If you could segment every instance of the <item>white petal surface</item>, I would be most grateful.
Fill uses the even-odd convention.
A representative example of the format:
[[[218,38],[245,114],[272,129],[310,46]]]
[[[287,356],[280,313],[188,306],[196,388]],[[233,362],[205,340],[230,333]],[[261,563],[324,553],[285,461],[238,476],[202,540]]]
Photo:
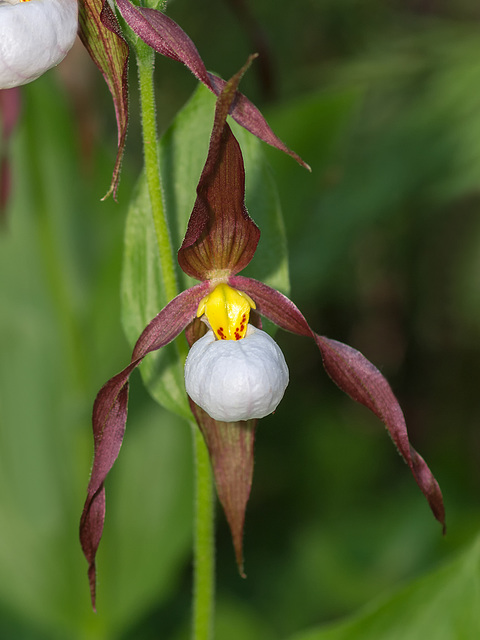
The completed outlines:
[[[249,325],[246,337],[240,340],[217,340],[211,330],[191,347],[185,366],[185,381],[187,394],[214,419],[229,422],[263,417],[273,412],[281,401],[289,379],[288,369],[282,352],[273,339],[266,333]]]
[[[0,90],[25,84],[37,78],[62,60],[74,43],[78,26],[78,13],[77,0],[31,0],[27,2],[12,3],[0,0]]]

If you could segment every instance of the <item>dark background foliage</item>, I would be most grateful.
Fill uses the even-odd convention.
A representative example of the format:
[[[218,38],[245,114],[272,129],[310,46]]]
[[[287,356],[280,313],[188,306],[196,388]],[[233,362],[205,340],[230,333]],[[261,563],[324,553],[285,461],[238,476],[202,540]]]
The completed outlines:
[[[445,538],[379,421],[338,391],[323,372],[318,351],[309,340],[278,333],[291,372],[291,384],[276,414],[262,421],[258,430],[254,484],[247,515],[245,546],[247,581],[237,576],[227,525],[218,511],[218,639],[286,639],[303,629],[340,619],[447,563],[473,544],[480,524],[478,398],[480,327],[480,193],[480,44],[479,11],[474,2],[423,1],[283,0],[212,0],[202,3],[174,0],[167,11],[194,40],[208,68],[229,78],[254,50],[263,53],[243,81],[242,90],[262,109],[276,132],[313,167],[311,175],[275,150],[265,149],[280,193],[290,252],[291,295],[316,331],[357,347],[387,375],[404,409],[413,446],[425,457],[444,491],[448,530]],[[91,462],[90,409],[98,387],[128,361],[129,349],[121,328],[119,295],[124,218],[141,162],[135,70],[132,64],[131,120],[118,203],[98,201],[108,187],[116,140],[112,104],[100,77],[79,44],[58,69],[23,90],[23,115],[12,149],[14,164],[13,196],[0,241],[0,443],[0,636],[16,640],[52,638],[179,639],[188,637],[191,593],[190,550],[192,482],[189,428],[153,403],[135,376],[126,441],[108,486],[109,514],[99,559],[99,615],[90,613],[85,564],[77,543],[77,525]],[[162,132],[196,87],[195,81],[181,65],[157,58],[158,120]],[[477,637],[470,626],[463,637]]]

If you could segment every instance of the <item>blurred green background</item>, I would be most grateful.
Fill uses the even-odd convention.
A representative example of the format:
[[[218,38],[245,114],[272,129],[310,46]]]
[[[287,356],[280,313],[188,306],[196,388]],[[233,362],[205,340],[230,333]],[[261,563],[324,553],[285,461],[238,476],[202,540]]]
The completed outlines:
[[[413,446],[424,456],[444,491],[448,530],[445,538],[379,421],[344,396],[326,377],[313,342],[278,332],[290,369],[291,384],[276,414],[263,420],[258,429],[254,483],[247,514],[245,544],[247,581],[238,578],[228,529],[220,510],[217,521],[217,637],[221,640],[311,640],[425,638],[452,640],[480,638],[479,604],[480,450],[479,360],[480,336],[480,12],[474,1],[287,0],[212,0],[202,3],[174,0],[167,11],[194,40],[208,68],[230,78],[253,50],[263,52],[242,83],[242,90],[262,109],[276,133],[313,167],[311,175],[275,150],[264,148],[279,190],[289,244],[291,295],[316,331],[357,347],[386,374],[404,410]],[[131,121],[118,200],[99,201],[108,188],[115,155],[116,133],[111,99],[99,73],[79,43],[58,69],[22,89],[22,117],[12,142],[13,190],[0,240],[0,637],[15,640],[79,639],[178,640],[189,638],[193,477],[189,426],[154,403],[134,374],[126,439],[107,486],[107,522],[99,554],[98,614],[91,613],[86,570],[76,534],[92,459],[90,415],[94,397],[101,385],[128,362],[130,351],[119,317],[124,225],[128,206],[142,164],[135,71],[131,64]],[[157,57],[158,121],[163,132],[197,85],[183,66]]]

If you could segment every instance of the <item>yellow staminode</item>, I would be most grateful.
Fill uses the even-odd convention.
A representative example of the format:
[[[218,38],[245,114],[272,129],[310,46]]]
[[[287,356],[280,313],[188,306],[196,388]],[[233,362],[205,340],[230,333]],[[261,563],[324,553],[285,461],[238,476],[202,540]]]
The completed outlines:
[[[217,338],[223,340],[239,340],[244,338],[247,329],[250,312],[250,310],[256,308],[254,301],[245,293],[237,290],[224,283],[218,285],[214,290],[200,301],[197,312],[197,318],[205,314],[208,321]]]

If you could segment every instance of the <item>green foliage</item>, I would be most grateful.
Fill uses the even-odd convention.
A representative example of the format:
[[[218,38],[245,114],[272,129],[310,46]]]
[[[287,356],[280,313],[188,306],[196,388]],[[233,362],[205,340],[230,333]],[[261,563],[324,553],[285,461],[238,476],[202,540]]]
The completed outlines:
[[[412,640],[421,640],[426,637],[434,637],[439,640],[470,640],[480,635],[480,614],[478,608],[479,589],[478,578],[480,567],[480,543],[478,539],[469,549],[453,562],[418,580],[391,597],[380,602],[372,604],[365,610],[351,620],[315,631],[295,635],[294,640],[399,640],[407,637]]]

